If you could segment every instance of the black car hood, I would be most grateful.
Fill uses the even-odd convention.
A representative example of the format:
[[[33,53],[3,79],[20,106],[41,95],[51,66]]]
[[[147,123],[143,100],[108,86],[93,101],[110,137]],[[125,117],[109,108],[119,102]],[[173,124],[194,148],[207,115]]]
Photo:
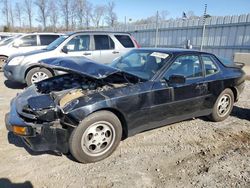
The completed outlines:
[[[48,67],[53,69],[56,70],[60,70],[66,72],[79,74],[85,76],[91,77],[96,79],[100,79],[108,77],[108,76],[116,73],[121,72],[121,70],[105,65],[98,63],[95,62],[89,59],[82,57],[61,57],[57,58],[53,58],[45,59],[40,62],[40,66],[44,67]]]

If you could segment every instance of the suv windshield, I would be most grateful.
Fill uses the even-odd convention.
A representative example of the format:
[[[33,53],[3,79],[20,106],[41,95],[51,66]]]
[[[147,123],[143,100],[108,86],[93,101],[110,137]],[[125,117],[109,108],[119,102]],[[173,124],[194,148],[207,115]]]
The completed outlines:
[[[145,80],[150,80],[162,67],[163,66],[170,55],[166,53],[162,52],[155,51],[149,50],[132,50],[123,56],[113,61],[113,62],[110,66],[123,71],[124,72],[134,75]]]
[[[64,36],[61,36],[51,43],[45,48],[48,50],[54,50],[55,49],[70,36],[66,35],[62,35]]]
[[[5,39],[4,40],[0,42],[0,46],[3,46],[8,44],[12,42],[15,38],[13,37]]]

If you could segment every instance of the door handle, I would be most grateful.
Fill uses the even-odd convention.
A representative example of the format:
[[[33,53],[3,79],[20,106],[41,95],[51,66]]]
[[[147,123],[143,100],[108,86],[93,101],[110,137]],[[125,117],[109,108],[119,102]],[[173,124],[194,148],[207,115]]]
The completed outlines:
[[[120,51],[114,51],[111,53],[116,54],[120,53],[118,52]]]
[[[86,52],[82,54],[84,55],[88,56],[86,55],[91,55],[91,53],[90,52]]]

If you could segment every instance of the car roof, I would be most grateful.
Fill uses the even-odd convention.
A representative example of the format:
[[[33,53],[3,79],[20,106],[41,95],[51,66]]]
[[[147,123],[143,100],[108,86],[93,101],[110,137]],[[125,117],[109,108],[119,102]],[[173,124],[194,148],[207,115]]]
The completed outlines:
[[[98,31],[92,30],[85,30],[81,31],[77,31],[65,33],[68,35],[72,35],[82,33],[90,33],[92,34],[96,33],[101,34],[99,33],[112,34],[121,34],[132,35],[128,32],[123,32],[109,31],[102,31],[96,30]]]
[[[155,51],[164,53],[173,54],[191,53],[197,53],[195,54],[199,53],[206,54],[212,54],[210,53],[205,52],[192,49],[178,48],[140,48],[135,50],[141,50],[141,51],[145,50],[155,52]]]

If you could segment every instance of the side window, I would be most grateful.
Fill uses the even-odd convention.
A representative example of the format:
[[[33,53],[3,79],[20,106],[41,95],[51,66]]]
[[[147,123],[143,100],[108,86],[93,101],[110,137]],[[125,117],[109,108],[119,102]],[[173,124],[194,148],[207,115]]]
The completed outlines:
[[[126,48],[133,48],[134,46],[134,45],[131,39],[128,35],[115,35],[116,39]]]
[[[182,75],[186,77],[187,79],[190,78],[194,78],[202,76],[202,67],[198,56],[188,55],[184,55],[186,56],[181,56],[176,59],[171,65],[165,74],[164,78],[168,80],[171,75]]]
[[[35,35],[30,35],[28,36],[24,36],[22,39],[21,37],[20,44],[19,46],[22,47],[37,46],[37,36]]]
[[[78,35],[80,36],[76,36],[69,41],[66,45],[67,48],[69,52],[78,51],[84,51],[89,50],[90,38],[90,36],[88,35]]]
[[[113,40],[107,35],[96,35],[94,36],[95,46],[95,50],[101,50],[114,49],[115,46]]]
[[[214,74],[218,72],[218,69],[215,63],[214,64],[214,60],[208,55],[202,55],[201,58],[202,56],[202,60],[204,64],[205,68],[205,72],[206,76]]]
[[[40,35],[40,45],[45,46],[45,45],[49,45],[51,43],[59,37],[58,35]]]

